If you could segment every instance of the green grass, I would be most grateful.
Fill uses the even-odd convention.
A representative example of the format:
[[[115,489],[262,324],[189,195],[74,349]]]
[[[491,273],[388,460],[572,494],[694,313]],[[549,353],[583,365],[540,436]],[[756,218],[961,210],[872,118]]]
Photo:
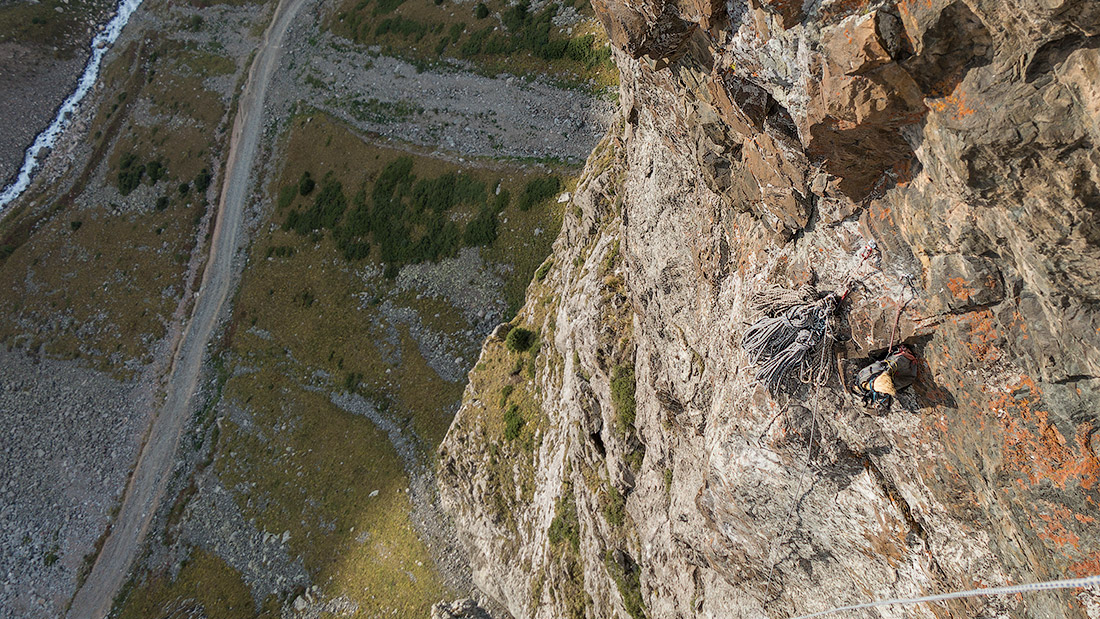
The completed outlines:
[[[144,585],[130,590],[119,615],[119,619],[141,619],[172,616],[174,612],[183,612],[188,609],[202,608],[208,617],[223,619],[249,619],[259,616],[275,617],[267,612],[261,615],[257,613],[249,590],[238,573],[218,557],[199,549],[193,549],[175,579],[166,573],[154,574]]]
[[[572,34],[553,26],[551,21],[558,8],[555,3],[539,12],[531,12],[528,4],[512,5],[502,0],[478,3],[474,8],[431,0],[345,0],[325,26],[333,32],[362,45],[380,45],[384,54],[401,56],[414,62],[432,64],[442,56],[472,60],[489,76],[505,71],[522,74],[545,74],[586,89],[601,89],[617,83],[617,71],[611,61],[607,40],[587,2],[574,5],[587,20],[574,27]],[[494,30],[501,19],[507,27]]]
[[[38,209],[23,208],[7,214],[0,226],[0,286],[11,292],[0,296],[0,339],[9,345],[44,350],[49,356],[87,359],[100,368],[126,374],[121,365],[130,359],[148,363],[150,345],[164,336],[166,325],[175,311],[186,265],[195,247],[197,226],[208,207],[201,192],[212,180],[203,170],[211,167],[211,156],[228,136],[215,132],[226,111],[220,95],[203,87],[203,75],[225,74],[237,61],[198,50],[193,46],[154,37],[141,51],[136,43],[121,49],[113,62],[105,66],[100,78],[107,93],[93,115],[90,129],[93,165],[106,159],[109,179],[125,195],[144,185],[156,186],[155,198],[121,214],[109,203],[90,204],[77,209],[73,199],[91,174],[79,175],[76,189],[67,195],[40,195]],[[151,113],[182,121],[147,127],[131,122],[130,111],[136,103],[149,103]],[[28,281],[34,281],[35,292],[27,291]]]
[[[626,610],[632,619],[644,619],[646,616],[644,603],[642,597],[640,581],[640,568],[634,560],[625,552],[621,552],[625,566],[614,560],[613,553],[609,552],[605,554],[605,566],[609,574],[615,582]]]
[[[332,405],[324,395],[304,390],[274,359],[252,356],[250,363],[261,363],[262,370],[229,379],[224,396],[242,403],[253,415],[254,426],[248,431],[226,422],[215,465],[222,482],[230,487],[247,485],[250,490],[236,498],[246,519],[253,519],[259,529],[273,532],[290,531],[290,556],[301,555],[314,581],[321,584],[326,596],[345,595],[359,604],[364,616],[392,612],[399,617],[424,617],[432,604],[446,594],[427,549],[409,520],[411,505],[404,490],[409,480],[386,435],[364,417],[350,414]]]
[[[616,428],[620,435],[624,435],[633,432],[636,412],[635,390],[636,382],[634,369],[632,365],[621,364],[615,366],[610,384],[612,401],[616,414]]]
[[[39,2],[13,2],[0,6],[0,43],[11,42],[40,46],[44,48],[58,48],[57,55],[66,57],[87,45],[91,38],[86,32],[86,20],[93,18],[101,21],[115,4],[112,0],[71,0],[67,3],[60,0],[43,0]]]

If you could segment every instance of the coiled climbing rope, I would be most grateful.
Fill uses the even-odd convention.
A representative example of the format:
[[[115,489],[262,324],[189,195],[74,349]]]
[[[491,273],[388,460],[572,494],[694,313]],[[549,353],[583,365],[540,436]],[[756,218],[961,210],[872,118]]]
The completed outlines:
[[[790,619],[809,619],[846,611],[857,610],[883,606],[912,604],[941,601],[953,599],[973,597],[982,597],[1052,590],[1094,587],[1100,587],[1100,575],[1091,575],[1083,578],[1049,581],[1002,587],[978,589],[912,598],[899,598],[846,606],[794,617]]]

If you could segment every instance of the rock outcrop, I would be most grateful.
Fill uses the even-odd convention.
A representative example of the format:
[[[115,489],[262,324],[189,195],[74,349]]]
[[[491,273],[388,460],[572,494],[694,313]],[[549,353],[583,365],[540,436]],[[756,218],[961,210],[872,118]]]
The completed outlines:
[[[1100,5],[1089,0],[888,0],[680,2],[604,0],[596,6],[616,48],[621,77],[619,122],[589,160],[549,263],[537,274],[515,325],[538,332],[540,344],[525,352],[497,334],[486,343],[459,413],[440,451],[440,492],[472,554],[477,584],[516,617],[788,617],[861,601],[1100,574],[1100,150]],[[795,382],[774,399],[756,384],[739,339],[753,318],[750,295],[773,283],[791,287],[812,281],[822,291],[851,290],[841,308],[842,336],[829,383],[820,388]],[[897,607],[867,617],[1100,617],[1100,593],[1080,590]],[[885,410],[867,410],[845,389],[853,374],[901,340],[918,353],[922,367],[917,384]]]

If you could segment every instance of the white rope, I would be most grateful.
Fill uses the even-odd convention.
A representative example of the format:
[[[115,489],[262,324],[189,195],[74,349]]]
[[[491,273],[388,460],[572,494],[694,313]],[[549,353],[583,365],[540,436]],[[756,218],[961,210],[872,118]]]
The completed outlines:
[[[1100,575],[1094,575],[1075,579],[1049,581],[1011,586],[970,590],[915,598],[898,598],[836,608],[829,610],[799,616],[790,619],[809,619],[839,612],[891,605],[910,604],[941,601],[951,599],[1024,593],[1047,590],[1095,587],[1100,587]]]

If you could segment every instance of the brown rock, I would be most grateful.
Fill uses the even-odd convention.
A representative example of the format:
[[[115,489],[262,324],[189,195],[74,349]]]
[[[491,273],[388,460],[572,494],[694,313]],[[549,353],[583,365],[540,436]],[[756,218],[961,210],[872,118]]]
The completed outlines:
[[[680,18],[676,3],[660,0],[655,4],[643,4],[637,7],[619,0],[594,0],[593,7],[613,44],[636,60],[648,55],[653,60],[672,61],[683,52],[686,43],[698,25]]]

